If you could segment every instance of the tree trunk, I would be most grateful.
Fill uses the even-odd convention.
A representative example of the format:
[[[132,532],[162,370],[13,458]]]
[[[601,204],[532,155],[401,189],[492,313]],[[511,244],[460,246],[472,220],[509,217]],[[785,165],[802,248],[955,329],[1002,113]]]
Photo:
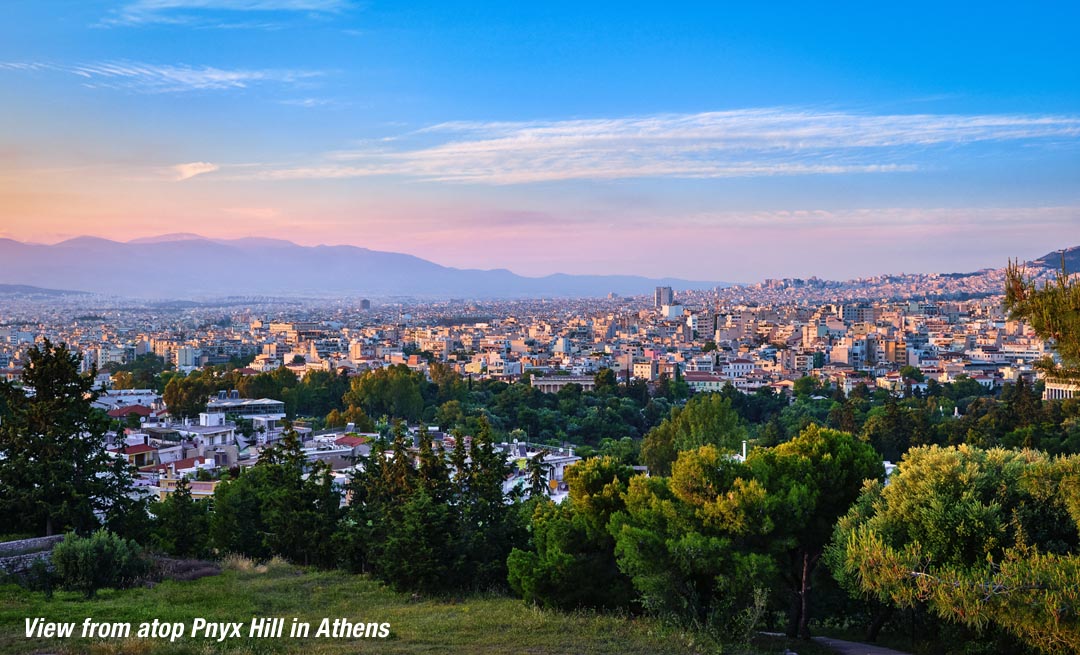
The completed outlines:
[[[45,536],[53,536],[53,526],[52,519],[51,515],[47,515],[46,520],[45,532]]]
[[[811,578],[820,554],[812,554],[806,550],[802,554],[801,582],[799,594],[800,607],[799,612],[799,617],[798,636],[803,639],[810,639],[810,634],[808,626],[809,616],[809,599],[811,588]]]
[[[790,564],[788,570],[790,577],[786,575],[783,576],[791,591],[790,603],[788,611],[788,616],[787,627],[785,632],[787,637],[795,639],[798,635],[799,626],[801,622],[801,577],[797,569],[799,562],[799,555],[794,552],[790,554]]]
[[[885,623],[891,617],[892,609],[887,605],[874,603],[879,606],[875,610],[865,636],[866,642],[876,642],[878,636]]]
[[[795,638],[798,636],[798,631],[801,620],[800,611],[801,613],[801,600],[799,591],[796,587],[791,595],[791,600],[788,612],[788,618],[787,627],[785,633],[788,638]]]

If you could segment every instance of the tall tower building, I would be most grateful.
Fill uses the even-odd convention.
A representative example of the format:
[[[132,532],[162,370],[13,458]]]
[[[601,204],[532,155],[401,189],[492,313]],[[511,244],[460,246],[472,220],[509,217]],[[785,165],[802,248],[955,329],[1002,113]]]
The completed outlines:
[[[673,304],[673,299],[674,295],[671,287],[664,286],[664,287],[659,286],[655,288],[654,297],[654,305],[657,309],[665,305],[669,305]]]

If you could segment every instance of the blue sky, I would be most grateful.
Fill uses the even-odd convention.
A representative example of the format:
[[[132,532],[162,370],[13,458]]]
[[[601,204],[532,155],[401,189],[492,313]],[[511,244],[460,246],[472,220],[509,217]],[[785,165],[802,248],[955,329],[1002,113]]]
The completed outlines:
[[[348,0],[123,0],[4,3],[0,19],[0,236],[48,242],[86,233],[123,239],[173,232],[196,232],[213,236],[276,236],[304,243],[346,243],[419,255],[448,265],[509,268],[521,273],[618,272],[733,281],[792,275],[842,277],[897,271],[969,270],[1080,243],[1080,50],[1074,45],[1080,10],[1072,3],[809,3],[355,2]]]

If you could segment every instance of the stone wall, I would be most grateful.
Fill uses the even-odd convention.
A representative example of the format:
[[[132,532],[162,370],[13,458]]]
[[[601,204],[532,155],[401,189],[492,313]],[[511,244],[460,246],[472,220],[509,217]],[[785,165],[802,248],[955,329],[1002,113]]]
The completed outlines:
[[[26,570],[37,560],[50,558],[52,549],[56,544],[63,540],[63,535],[14,541],[0,543],[0,572],[7,573],[18,573]]]

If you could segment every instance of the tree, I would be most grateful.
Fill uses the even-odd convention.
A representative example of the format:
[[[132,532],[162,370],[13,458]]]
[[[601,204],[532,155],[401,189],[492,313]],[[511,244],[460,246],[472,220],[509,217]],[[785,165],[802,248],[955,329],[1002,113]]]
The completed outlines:
[[[329,567],[336,564],[331,542],[339,520],[340,495],[334,487],[332,473],[326,462],[308,463],[297,433],[291,429],[286,431],[281,441],[263,452],[257,465],[251,469],[261,503],[260,514],[266,530],[264,541],[269,551],[296,563]]]
[[[132,373],[125,371],[117,371],[112,376],[112,388],[118,390],[135,389]]]
[[[170,414],[178,418],[192,418],[197,417],[199,413],[205,411],[208,397],[213,390],[202,376],[190,375],[186,377],[173,377],[167,384],[163,393],[163,400],[168,408]]]
[[[79,358],[63,344],[54,345],[47,338],[41,345],[30,348],[22,382],[30,393],[7,383],[0,383],[0,406],[5,408],[0,420],[0,514],[8,519],[4,529],[50,535],[70,529],[86,535],[100,525],[97,515],[119,519],[121,509],[130,512],[133,520],[145,514],[144,503],[128,496],[132,474],[126,458],[111,456],[106,450],[105,434],[108,423],[107,415],[91,407],[97,393],[93,389],[94,369],[87,376],[79,373]]]
[[[820,383],[816,377],[806,375],[794,381],[793,390],[794,394],[798,397],[803,398],[817,394],[821,389]]]
[[[880,453],[883,459],[894,462],[899,460],[917,438],[917,427],[912,411],[899,405],[891,395],[886,400],[883,410],[875,410],[864,424],[862,437]]]
[[[352,380],[349,391],[344,394],[343,402],[347,405],[360,407],[368,416],[388,415],[392,418],[400,418],[411,421],[420,420],[424,407],[424,401],[421,389],[426,383],[422,373],[414,372],[404,365],[396,365],[366,373]]]
[[[1026,274],[1026,270],[1017,262],[1010,262],[1006,270],[1005,295],[1004,304],[1012,319],[1027,321],[1041,338],[1054,340],[1056,349],[1063,361],[1067,370],[1056,373],[1076,375],[1080,365],[1080,281],[1066,272],[1063,253],[1061,269],[1055,280],[1040,289]]]
[[[223,482],[216,488],[211,526],[212,541],[219,551],[238,553],[260,560],[275,555],[296,563],[326,567],[336,564],[333,538],[340,518],[340,495],[333,485],[332,473],[324,463],[308,464],[295,430],[287,430],[281,442],[263,451],[258,463],[235,479]]]
[[[547,480],[547,476],[550,467],[545,461],[545,457],[549,452],[545,450],[540,450],[536,455],[529,459],[527,466],[527,470],[529,481],[529,486],[528,493],[530,498],[546,497],[549,491]]]
[[[154,518],[152,533],[152,540],[155,547],[168,554],[179,557],[202,557],[207,553],[209,545],[209,503],[194,500],[191,494],[190,485],[187,479],[182,477],[177,483],[176,489],[162,501],[154,504],[151,508]]]
[[[610,458],[597,458],[578,463],[567,469],[566,478],[571,490],[569,500],[559,505],[546,500],[536,503],[531,521],[532,543],[529,549],[514,548],[507,561],[510,587],[527,602],[569,610],[584,607],[610,608],[629,607],[635,596],[630,580],[620,571],[615,560],[614,540],[606,527],[612,514],[625,508],[623,497],[633,470]]]
[[[909,365],[905,365],[899,370],[901,377],[905,380],[911,380],[920,383],[925,381],[925,376],[919,368]]]
[[[340,412],[336,409],[332,409],[327,415],[324,420],[324,426],[328,429],[344,428],[347,423]]]
[[[747,433],[738,414],[733,408],[730,400],[718,394],[696,395],[683,409],[673,408],[670,417],[645,435],[640,456],[653,474],[668,475],[679,451],[694,449],[710,443],[733,452],[738,449]]]
[[[614,370],[604,367],[599,370],[594,376],[595,393],[602,394],[612,393],[616,391],[618,387],[618,382]]]
[[[722,631],[752,600],[756,588],[768,585],[776,571],[766,537],[774,528],[767,513],[766,492],[744,464],[711,445],[679,453],[670,478],[633,476],[624,497],[625,509],[614,513],[609,523],[619,568],[631,579],[644,609],[704,628]]]
[[[516,503],[510,505],[502,487],[511,470],[506,458],[495,446],[490,424],[485,416],[471,442],[468,465],[457,471],[457,502],[460,509],[460,535],[462,548],[465,554],[464,577],[474,588],[485,589],[505,585],[507,578],[507,558],[520,536]]]
[[[777,530],[774,534],[774,547],[782,544],[783,560],[788,566],[781,568],[781,576],[787,581],[792,594],[788,635],[809,638],[810,598],[814,571],[831,537],[835,522],[858,498],[864,480],[884,478],[884,468],[880,458],[873,448],[847,433],[811,425],[790,441],[771,449],[761,448],[752,451],[747,463],[768,493],[769,514]]]
[[[830,410],[828,418],[828,422],[830,426],[838,430],[853,434],[858,431],[857,420],[853,403],[846,401],[836,402]]]
[[[941,617],[979,630],[993,624],[1010,632],[1028,644],[1047,653],[1080,652],[1080,625],[1074,612],[1080,600],[1080,456],[1054,459],[1035,451],[985,450],[964,445],[955,448],[925,447],[911,449],[886,486],[876,483],[867,485],[857,506],[839,523],[829,551],[836,576],[882,602],[903,608],[924,604]]]
[[[461,581],[457,576],[457,558],[461,555],[455,550],[454,535],[454,518],[450,506],[444,501],[437,501],[425,486],[420,486],[405,502],[398,520],[392,524],[387,532],[384,557],[379,560],[378,575],[396,589],[402,591],[413,590],[425,593],[440,593],[455,590]]]

